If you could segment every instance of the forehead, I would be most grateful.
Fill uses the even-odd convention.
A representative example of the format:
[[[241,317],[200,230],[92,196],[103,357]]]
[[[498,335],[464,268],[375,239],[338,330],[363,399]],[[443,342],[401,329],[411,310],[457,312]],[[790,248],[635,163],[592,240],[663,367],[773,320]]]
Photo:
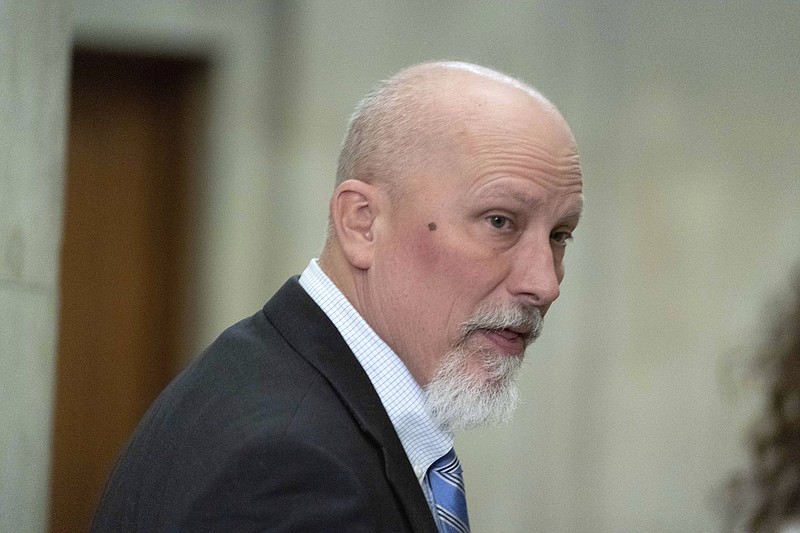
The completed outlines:
[[[554,106],[542,97],[511,85],[490,81],[483,83],[475,83],[455,94],[442,107],[444,119],[451,124],[455,151],[460,151],[471,165],[528,166],[553,175],[560,174],[580,180],[580,168],[575,140],[565,120]]]
[[[535,181],[511,176],[488,177],[478,180],[465,190],[465,195],[481,208],[501,208],[513,211],[520,211],[540,213],[545,216],[553,216],[560,220],[570,222],[576,226],[581,217],[584,203],[580,181],[569,181],[553,186],[549,184],[543,187],[539,184],[548,180]]]
[[[579,198],[582,193],[582,174],[576,145],[571,133],[563,119],[556,113],[529,108],[506,114],[495,114],[471,121],[464,128],[461,143],[467,188],[478,190],[483,195],[510,195],[523,203],[531,204],[551,196]],[[537,195],[531,190],[539,190]]]
[[[577,150],[573,141],[568,138],[555,136],[548,132],[535,131],[530,133],[524,131],[496,128],[479,127],[480,131],[466,137],[464,145],[464,162],[468,169],[468,175],[476,179],[508,176],[528,179],[540,186],[554,191],[571,192],[582,192],[582,174]]]
[[[456,194],[468,190],[484,195],[512,194],[525,204],[532,204],[533,197],[570,196],[572,203],[580,202],[582,178],[575,140],[564,119],[551,103],[539,95],[505,83],[473,77],[468,79],[460,75],[438,86],[432,111],[425,119],[443,127],[437,131],[438,142],[427,143],[423,149],[429,157],[421,172],[420,179],[429,183],[422,185],[424,190],[433,185],[442,195],[448,188]]]

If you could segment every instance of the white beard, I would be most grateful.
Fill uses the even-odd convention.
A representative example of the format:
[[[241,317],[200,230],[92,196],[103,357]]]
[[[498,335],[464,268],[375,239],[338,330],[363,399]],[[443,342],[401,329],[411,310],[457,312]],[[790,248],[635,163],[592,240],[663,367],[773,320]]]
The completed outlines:
[[[471,352],[462,347],[448,352],[441,367],[426,389],[427,395],[426,400],[429,411],[434,419],[440,424],[452,430],[470,429],[479,426],[507,421],[518,404],[518,389],[515,378],[523,362],[523,356],[500,356],[477,352]],[[466,360],[475,357],[481,358],[487,373],[485,377],[472,374],[466,366]]]
[[[502,423],[508,421],[519,402],[516,378],[523,363],[524,354],[513,356],[493,353],[485,349],[468,347],[471,335],[479,329],[495,329],[524,325],[532,330],[526,341],[526,345],[535,340],[541,330],[541,319],[538,309],[527,307],[516,307],[509,310],[490,309],[480,311],[463,326],[460,341],[445,356],[441,366],[426,388],[426,401],[428,410],[435,421],[451,430],[469,429],[484,425]],[[467,364],[473,359],[479,362],[480,371],[476,372]]]

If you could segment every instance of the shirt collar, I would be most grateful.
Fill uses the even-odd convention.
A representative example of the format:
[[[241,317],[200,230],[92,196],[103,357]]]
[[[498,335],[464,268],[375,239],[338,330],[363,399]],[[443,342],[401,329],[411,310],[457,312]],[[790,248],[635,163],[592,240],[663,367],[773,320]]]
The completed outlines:
[[[430,465],[452,448],[454,440],[452,433],[438,425],[431,417],[425,406],[425,392],[418,384],[402,361],[393,351],[372,329],[328,276],[322,271],[316,259],[312,259],[300,278],[299,283],[333,323],[369,377],[395,429],[417,477],[421,480]]]

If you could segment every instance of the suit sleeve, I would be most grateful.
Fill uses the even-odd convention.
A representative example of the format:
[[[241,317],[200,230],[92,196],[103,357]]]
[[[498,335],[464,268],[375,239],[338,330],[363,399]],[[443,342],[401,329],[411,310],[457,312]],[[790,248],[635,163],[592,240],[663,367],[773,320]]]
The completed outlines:
[[[180,527],[180,531],[215,532],[342,532],[373,532],[377,530],[374,512],[356,474],[328,451],[296,440],[283,438],[256,442],[245,447],[225,464],[221,472],[193,502]]]

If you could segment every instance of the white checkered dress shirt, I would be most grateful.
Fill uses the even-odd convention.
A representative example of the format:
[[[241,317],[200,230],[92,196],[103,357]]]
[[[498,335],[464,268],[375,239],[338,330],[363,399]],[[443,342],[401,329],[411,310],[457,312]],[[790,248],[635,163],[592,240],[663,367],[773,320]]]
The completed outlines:
[[[371,328],[336,286],[320,268],[316,259],[312,260],[299,279],[300,284],[334,324],[366,372],[383,404],[430,504],[432,500],[425,474],[432,463],[445,454],[453,447],[454,439],[452,433],[444,430],[432,420],[424,405],[424,393],[401,360],[392,350]]]

